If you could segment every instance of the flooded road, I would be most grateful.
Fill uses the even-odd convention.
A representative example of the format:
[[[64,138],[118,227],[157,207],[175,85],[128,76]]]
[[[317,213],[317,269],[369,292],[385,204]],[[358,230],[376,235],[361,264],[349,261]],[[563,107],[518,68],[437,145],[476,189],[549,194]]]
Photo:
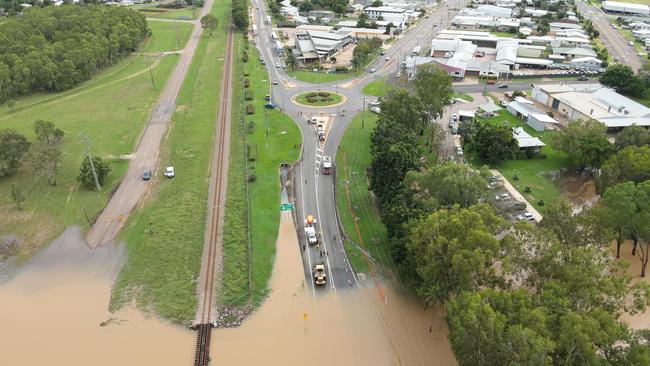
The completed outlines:
[[[390,289],[386,289],[386,301],[381,301],[374,286],[370,281],[357,292],[339,291],[335,293],[316,290],[315,297],[309,284],[305,284],[296,234],[290,213],[283,213],[277,247],[276,261],[271,282],[271,294],[263,306],[238,329],[220,329],[213,332],[211,350],[213,360],[220,365],[251,365],[280,362],[289,365],[388,365],[456,365],[447,340],[446,326],[438,314],[433,321],[433,330],[429,333],[432,322],[432,312],[423,310],[414,300],[399,296]]]
[[[561,175],[558,179],[557,183],[562,194],[571,204],[576,213],[581,211],[585,207],[591,207],[597,203],[600,198],[596,191],[596,186],[592,176],[584,177],[574,172],[570,172]]]
[[[193,355],[194,333],[154,319],[147,319],[137,311],[130,309],[113,314],[108,311],[111,286],[122,264],[123,250],[109,245],[97,249],[91,254],[77,229],[69,227],[63,235],[21,269],[11,281],[0,285],[0,364],[28,366],[35,365],[96,365],[100,366],[129,365],[190,365]]]
[[[218,329],[213,332],[211,351],[212,365],[257,365],[261,364],[386,366],[399,365],[456,365],[448,343],[446,326],[439,313],[432,319],[432,311],[424,311],[417,301],[397,294],[390,288],[385,288],[386,301],[381,301],[371,280],[358,291],[338,292],[312,290],[305,282],[295,231],[290,213],[283,213],[270,295],[261,308],[238,329]],[[124,249],[111,246],[98,247],[92,254],[83,242],[78,230],[72,228],[35,257],[8,282],[0,285],[0,363],[4,365],[96,365],[100,366],[129,365],[190,365],[194,357],[195,333],[155,319],[148,319],[132,308],[113,314],[107,311],[111,286],[122,264]]]

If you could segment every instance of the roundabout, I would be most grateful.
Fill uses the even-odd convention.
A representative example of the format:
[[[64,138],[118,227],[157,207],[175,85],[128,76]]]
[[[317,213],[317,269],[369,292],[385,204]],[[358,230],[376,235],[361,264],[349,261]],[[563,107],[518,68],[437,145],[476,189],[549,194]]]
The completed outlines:
[[[340,94],[332,92],[326,91],[309,91],[296,95],[291,98],[292,102],[301,106],[308,107],[318,107],[335,106],[346,103],[346,97]]]

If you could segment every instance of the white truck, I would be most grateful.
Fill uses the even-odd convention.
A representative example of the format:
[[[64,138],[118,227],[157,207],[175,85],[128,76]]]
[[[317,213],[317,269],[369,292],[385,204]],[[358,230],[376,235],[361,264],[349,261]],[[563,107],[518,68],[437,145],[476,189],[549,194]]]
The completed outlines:
[[[315,225],[316,227],[316,220],[313,215],[308,215],[305,221],[305,234],[306,240],[308,245],[314,245],[318,244],[318,237],[317,235]]]
[[[324,263],[320,263],[322,264],[315,264],[313,267],[314,283],[317,285],[325,285],[326,283],[326,278],[325,267]]]
[[[331,174],[332,168],[332,164],[331,157],[326,155],[324,157],[323,155],[322,170],[323,174],[327,175]]]
[[[266,24],[271,24],[271,18],[270,16],[266,16]]]

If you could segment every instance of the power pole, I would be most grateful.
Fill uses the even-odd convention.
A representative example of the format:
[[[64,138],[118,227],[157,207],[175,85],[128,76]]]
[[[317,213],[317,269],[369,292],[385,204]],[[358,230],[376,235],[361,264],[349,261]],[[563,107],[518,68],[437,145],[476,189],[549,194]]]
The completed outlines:
[[[89,160],[94,179],[96,187],[98,191],[101,191],[101,187],[99,183],[92,156],[91,151],[91,146],[94,142],[83,132],[81,133],[81,138],[84,142],[86,146],[86,153],[87,157]]]
[[[149,68],[151,80],[152,86],[154,90],[155,88],[155,83],[153,74],[152,69],[152,64],[151,60],[153,60],[152,58],[149,62]]]
[[[177,43],[177,47],[180,49],[181,44],[180,43],[179,33],[176,20],[175,22],[174,20],[174,24],[176,35]]]
[[[365,114],[366,102],[366,98],[363,98],[363,103],[362,120],[362,124],[361,128],[364,129],[365,121]]]

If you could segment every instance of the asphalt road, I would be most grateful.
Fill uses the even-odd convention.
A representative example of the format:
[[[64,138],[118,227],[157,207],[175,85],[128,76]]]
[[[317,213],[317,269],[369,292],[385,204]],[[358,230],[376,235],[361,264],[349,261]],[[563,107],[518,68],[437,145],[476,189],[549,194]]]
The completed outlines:
[[[583,16],[588,17],[600,34],[599,38],[603,43],[616,62],[627,65],[636,71],[640,69],[642,65],[646,60],[638,55],[637,51],[634,47],[629,45],[629,41],[616,28],[612,28],[611,23],[615,20],[600,9],[593,6],[583,0],[576,0],[576,5]]]
[[[212,7],[212,0],[207,0],[198,18],[194,22],[194,28],[185,46],[180,59],[160,95],[158,102],[151,113],[149,121],[141,137],[128,169],[118,188],[88,233],[86,239],[88,245],[92,248],[112,241],[123,226],[128,216],[146,190],[151,181],[143,181],[142,175],[145,170],[151,169],[157,174],[162,174],[164,167],[154,169],[157,162],[160,143],[166,131],[176,106],[175,102],[192,60],[202,31],[201,23],[198,19],[207,14]],[[182,169],[177,168],[177,174],[182,174]]]
[[[346,128],[356,113],[363,109],[364,98],[374,101],[375,97],[366,97],[361,90],[367,83],[398,71],[399,64],[412,49],[419,45],[426,48],[437,31],[445,26],[447,21],[453,17],[455,10],[448,10],[445,3],[432,12],[416,26],[408,30],[386,50],[386,54],[378,58],[366,68],[377,68],[375,73],[366,72],[357,78],[329,83],[311,84],[294,79],[286,74],[282,68],[275,67],[276,63],[283,65],[283,59],[278,56],[270,36],[272,31],[271,26],[265,24],[266,12],[261,0],[253,0],[254,21],[258,29],[256,40],[257,47],[267,64],[270,80],[278,80],[278,85],[272,86],[270,93],[272,102],[295,120],[300,128],[303,136],[303,150],[301,160],[294,168],[294,178],[295,216],[297,220],[297,229],[301,243],[306,243],[303,223],[307,215],[316,216],[317,228],[321,242],[321,248],[305,246],[305,251],[301,250],[305,273],[308,283],[313,284],[311,269],[315,263],[324,262],[327,269],[328,281],[326,288],[320,290],[312,285],[313,295],[323,290],[337,291],[353,288],[358,285],[357,278],[350,265],[342,241],[342,231],[338,222],[335,199],[335,175],[325,175],[320,172],[322,156],[331,156],[333,160]],[[347,98],[344,104],[337,106],[313,108],[301,107],[291,101],[292,97],[304,92],[317,90],[336,92]],[[331,122],[324,142],[318,141],[315,126],[307,123],[310,116],[331,116]],[[326,253],[321,258],[321,251]]]

